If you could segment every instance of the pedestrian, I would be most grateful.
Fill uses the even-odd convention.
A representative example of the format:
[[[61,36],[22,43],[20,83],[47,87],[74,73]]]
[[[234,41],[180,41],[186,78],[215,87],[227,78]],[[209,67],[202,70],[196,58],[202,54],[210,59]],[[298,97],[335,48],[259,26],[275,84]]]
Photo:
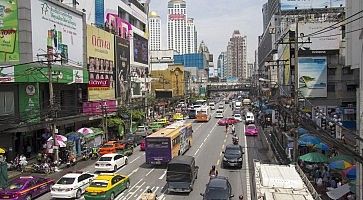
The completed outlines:
[[[341,187],[342,185],[342,183],[340,179],[338,179],[337,186],[337,187]]]
[[[342,140],[345,145],[346,143],[345,138],[345,134],[342,134],[341,139]]]

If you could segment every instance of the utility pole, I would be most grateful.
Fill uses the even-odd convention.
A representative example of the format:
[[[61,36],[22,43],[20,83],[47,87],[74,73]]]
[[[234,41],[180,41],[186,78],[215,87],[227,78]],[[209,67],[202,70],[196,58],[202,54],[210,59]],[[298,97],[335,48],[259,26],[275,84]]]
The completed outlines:
[[[107,113],[107,103],[103,101],[102,100],[101,107],[102,111],[103,123],[103,128],[105,136],[105,140],[108,141],[108,124],[107,120],[108,116]]]
[[[299,49],[298,44],[299,46],[298,39],[299,35],[298,34],[298,21],[299,19],[297,15],[296,20],[295,36],[294,47],[294,70],[295,90],[295,97],[294,95],[295,104],[296,114],[299,115],[299,99],[298,95],[299,95],[298,72],[298,53]],[[294,162],[297,162],[298,160],[298,127],[299,125],[298,120],[298,116],[296,116],[296,129],[294,132]]]

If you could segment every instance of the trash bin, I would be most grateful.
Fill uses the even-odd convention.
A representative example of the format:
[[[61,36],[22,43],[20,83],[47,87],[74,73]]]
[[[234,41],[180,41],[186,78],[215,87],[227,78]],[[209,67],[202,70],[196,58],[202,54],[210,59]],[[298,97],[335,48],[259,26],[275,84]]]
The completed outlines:
[[[7,163],[5,162],[0,162],[0,187],[3,188],[7,187],[8,183],[8,178]]]

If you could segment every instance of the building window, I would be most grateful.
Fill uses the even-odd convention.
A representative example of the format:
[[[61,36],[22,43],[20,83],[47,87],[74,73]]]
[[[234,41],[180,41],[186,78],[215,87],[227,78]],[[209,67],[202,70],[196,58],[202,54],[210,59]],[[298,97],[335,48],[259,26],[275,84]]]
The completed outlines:
[[[10,92],[0,92],[0,115],[10,115],[14,114],[14,93],[9,91]]]
[[[327,85],[327,91],[330,92],[335,92],[335,84],[333,83],[331,83]]]
[[[346,85],[347,89],[347,91],[351,92],[355,92],[357,87],[357,85]]]
[[[345,75],[353,74],[353,70],[349,67],[343,67],[342,69],[342,73]]]

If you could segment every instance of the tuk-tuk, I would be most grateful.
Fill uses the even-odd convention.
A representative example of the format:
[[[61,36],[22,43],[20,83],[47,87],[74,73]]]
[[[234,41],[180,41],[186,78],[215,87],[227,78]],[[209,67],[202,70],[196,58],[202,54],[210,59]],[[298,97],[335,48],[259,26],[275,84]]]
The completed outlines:
[[[163,118],[157,119],[157,122],[161,124],[163,126],[167,126],[169,123],[168,119],[165,117]]]

